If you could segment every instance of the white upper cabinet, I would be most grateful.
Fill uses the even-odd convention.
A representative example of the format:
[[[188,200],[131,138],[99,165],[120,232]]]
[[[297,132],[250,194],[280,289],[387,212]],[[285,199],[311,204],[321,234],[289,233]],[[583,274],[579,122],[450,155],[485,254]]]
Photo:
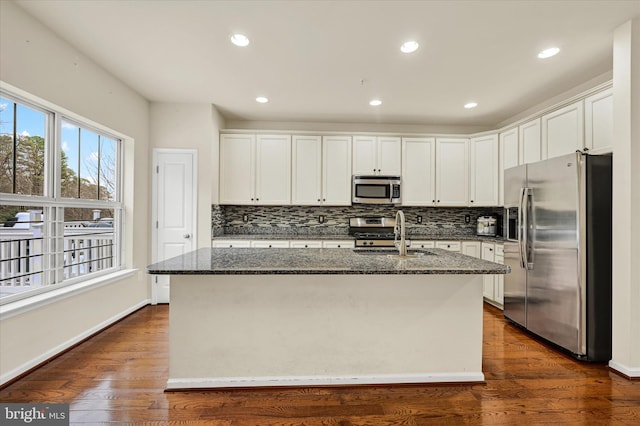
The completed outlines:
[[[552,158],[575,152],[577,150],[582,150],[584,145],[583,126],[583,102],[579,101],[572,104],[542,116],[541,123],[542,159]]]
[[[496,206],[499,202],[499,143],[497,134],[493,134],[470,139],[470,171],[469,206]]]
[[[436,173],[435,144],[436,146],[435,138],[402,138],[402,182],[401,189],[402,205],[409,206],[434,206],[436,201],[435,194],[435,177]]]
[[[255,136],[242,134],[238,135],[224,134],[220,136],[220,161],[219,165],[220,175],[220,204],[255,204]]]
[[[541,120],[538,118],[519,126],[519,141],[520,147],[519,151],[520,155],[520,164],[525,164],[539,161],[542,159],[541,154]]]
[[[342,205],[351,205],[352,157],[352,142],[350,136],[324,136],[322,142],[323,158],[322,167],[323,173],[322,184],[322,204],[339,206]]]
[[[319,136],[304,136],[294,135],[292,138],[292,203],[296,205],[317,205],[321,204],[322,194],[322,138]]]
[[[436,138],[436,206],[468,206],[469,168],[469,155],[468,144],[469,140],[466,138]]]
[[[256,202],[259,204],[278,205],[284,205],[291,204],[291,135],[258,135],[256,139],[257,144],[256,159]]]
[[[229,135],[221,135],[220,142],[220,204],[253,204],[284,205],[291,204],[291,137],[287,135]]]
[[[401,171],[401,137],[396,137],[356,136],[353,139],[353,175],[400,175]]]
[[[499,134],[500,148],[499,186],[499,205],[504,205],[504,170],[519,165],[519,153],[518,132],[518,128],[516,127]]]
[[[351,136],[296,136],[292,138],[293,163],[292,168],[292,203],[296,205],[351,205]]]
[[[584,100],[585,126],[585,147],[589,149],[589,152],[594,154],[611,153],[613,149],[613,89],[608,89],[588,97]]]

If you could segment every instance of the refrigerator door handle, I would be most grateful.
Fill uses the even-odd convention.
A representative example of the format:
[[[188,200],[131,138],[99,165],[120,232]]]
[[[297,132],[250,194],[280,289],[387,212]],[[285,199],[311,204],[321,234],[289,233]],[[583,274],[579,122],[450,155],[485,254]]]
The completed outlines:
[[[523,260],[524,266],[523,264],[524,269],[529,270],[533,270],[534,266],[533,259],[530,259],[530,237],[529,233],[531,229],[530,222],[532,218],[530,217],[529,212],[530,207],[529,205],[532,194],[531,188],[524,188],[522,201],[523,207]]]
[[[523,269],[526,269],[526,262],[524,254],[523,246],[524,236],[524,220],[525,220],[523,212],[524,197],[526,192],[526,188],[520,188],[520,195],[518,213],[518,238],[519,256],[520,264]]]

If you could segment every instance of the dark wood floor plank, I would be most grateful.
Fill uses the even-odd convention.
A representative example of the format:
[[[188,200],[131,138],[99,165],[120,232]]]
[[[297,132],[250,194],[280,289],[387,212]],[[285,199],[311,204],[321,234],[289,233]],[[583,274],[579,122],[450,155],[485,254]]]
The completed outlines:
[[[88,425],[211,425],[215,426],[260,425],[384,426],[401,425],[516,425],[543,424],[640,425],[640,382],[628,380],[612,372],[603,364],[582,363],[542,341],[533,338],[505,320],[499,310],[485,305],[484,314],[483,369],[487,383],[342,387],[233,389],[181,392],[164,392],[168,371],[168,305],[145,307],[18,381],[0,390],[0,401],[70,403],[71,424]]]

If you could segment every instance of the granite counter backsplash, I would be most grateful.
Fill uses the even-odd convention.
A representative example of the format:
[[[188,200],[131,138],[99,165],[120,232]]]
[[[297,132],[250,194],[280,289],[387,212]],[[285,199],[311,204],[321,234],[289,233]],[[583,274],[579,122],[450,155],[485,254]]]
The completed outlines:
[[[476,235],[476,217],[491,214],[502,213],[502,208],[447,208],[425,207],[361,206],[328,207],[322,206],[248,206],[212,205],[212,237],[241,234],[292,236],[300,236],[329,235],[338,237],[348,235],[348,222],[350,217],[372,216],[395,217],[396,211],[400,209],[405,213],[408,236],[417,235],[425,235],[444,236],[452,238]],[[466,215],[470,216],[470,223],[465,223]],[[422,216],[422,223],[417,223],[418,216]],[[318,221],[321,215],[324,220],[323,224]],[[247,221],[242,220],[246,217]]]

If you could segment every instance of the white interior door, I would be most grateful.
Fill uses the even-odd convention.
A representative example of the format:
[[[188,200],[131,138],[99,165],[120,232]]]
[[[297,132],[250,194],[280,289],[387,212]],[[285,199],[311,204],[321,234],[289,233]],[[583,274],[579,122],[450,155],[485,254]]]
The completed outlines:
[[[185,150],[156,149],[154,153],[154,195],[154,207],[153,218],[155,222],[154,231],[154,262],[181,255],[195,249],[197,245],[196,238],[197,177],[196,173],[197,155],[196,151]],[[153,280],[152,291],[152,303],[169,303],[170,281],[169,276],[159,276],[155,275]]]

